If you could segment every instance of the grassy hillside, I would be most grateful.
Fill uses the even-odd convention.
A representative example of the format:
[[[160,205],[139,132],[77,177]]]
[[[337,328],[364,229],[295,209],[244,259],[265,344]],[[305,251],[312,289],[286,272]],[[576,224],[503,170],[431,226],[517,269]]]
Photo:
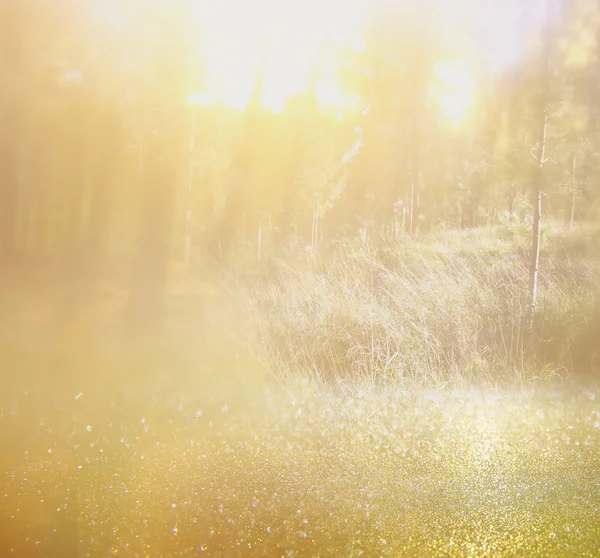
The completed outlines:
[[[600,230],[588,226],[569,234],[548,225],[544,230],[538,306],[533,331],[529,333],[529,228],[514,226],[440,233],[416,243],[408,240],[366,243],[340,243],[331,254],[299,257],[294,264],[283,265],[256,289],[255,315],[259,341],[272,357],[272,367],[280,372],[307,374],[328,380],[335,378],[368,378],[403,383],[516,383],[554,375],[588,375],[600,367],[597,341],[600,337]]]

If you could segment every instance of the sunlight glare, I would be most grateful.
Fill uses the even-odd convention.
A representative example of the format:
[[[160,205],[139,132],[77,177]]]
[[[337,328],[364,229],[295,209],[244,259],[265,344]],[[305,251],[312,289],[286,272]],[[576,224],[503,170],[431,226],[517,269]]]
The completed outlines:
[[[261,46],[266,44],[262,98],[263,107],[273,112],[281,112],[290,97],[307,91],[311,81],[310,76],[322,56],[330,58],[334,48],[359,48],[362,43],[358,33],[363,19],[364,0],[353,3],[337,0],[299,2],[295,0],[257,0],[251,3],[241,0],[224,0],[217,3],[204,0],[197,0],[194,12],[203,45],[200,54],[204,62],[204,90],[194,97],[202,100],[201,104],[218,99],[224,106],[243,111],[250,99],[261,64]],[[318,80],[316,96],[321,110],[345,111],[353,102],[344,92],[335,72],[335,63],[323,64]]]
[[[441,61],[436,64],[434,70],[434,75],[435,83],[432,88],[432,94],[438,101],[442,110],[442,114],[439,120],[447,122],[452,126],[457,126],[463,121],[473,104],[473,82],[470,70],[465,60],[459,59],[448,61]]]

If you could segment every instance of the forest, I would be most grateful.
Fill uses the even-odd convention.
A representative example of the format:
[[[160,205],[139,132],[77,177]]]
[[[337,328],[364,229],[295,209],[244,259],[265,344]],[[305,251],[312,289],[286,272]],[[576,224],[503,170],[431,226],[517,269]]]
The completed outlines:
[[[234,21],[215,38],[205,27],[212,21],[204,4],[47,2],[32,0],[3,7],[2,112],[3,260],[57,265],[71,281],[86,268],[114,267],[117,262],[137,271],[127,288],[145,309],[162,304],[166,270],[170,262],[200,274],[207,259],[227,268],[265,261],[286,251],[330,246],[340,238],[417,238],[434,230],[494,226],[533,219],[534,191],[542,192],[546,216],[572,227],[574,222],[593,220],[598,212],[597,163],[597,10],[594,2],[572,1],[549,5],[546,28],[543,14],[529,15],[529,25],[541,31],[512,40],[523,44],[519,61],[510,63],[511,42],[491,44],[489,56],[476,59],[477,35],[466,22],[450,25],[443,10],[431,17],[398,3],[372,10],[363,29],[341,19],[338,38],[306,27],[284,41],[269,3],[249,7],[255,29],[243,29]],[[225,17],[226,4],[211,17]]]
[[[600,404],[600,4],[595,0],[355,0],[18,0],[0,5],[0,555],[25,557],[322,556],[595,556],[600,552]]]

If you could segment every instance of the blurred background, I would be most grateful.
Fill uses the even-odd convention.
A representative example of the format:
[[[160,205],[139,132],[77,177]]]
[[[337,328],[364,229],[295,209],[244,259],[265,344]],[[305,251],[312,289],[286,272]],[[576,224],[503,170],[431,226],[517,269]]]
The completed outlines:
[[[599,528],[600,216],[600,3],[592,0],[0,0],[0,556],[36,557],[265,556],[433,556],[598,555]]]
[[[440,228],[490,227],[509,220],[525,222],[532,217],[532,182],[543,181],[545,212],[568,225],[598,216],[598,95],[600,11],[590,0],[532,1],[387,2],[202,1],[26,0],[1,4],[1,40],[0,165],[3,281],[43,283],[37,291],[61,290],[66,306],[74,307],[91,283],[109,282],[108,298],[142,322],[161,320],[169,278],[193,277],[211,294],[214,268],[261,270],[275,258],[330,246],[340,238],[414,238]],[[545,115],[548,125],[543,177],[537,177],[539,139]]]

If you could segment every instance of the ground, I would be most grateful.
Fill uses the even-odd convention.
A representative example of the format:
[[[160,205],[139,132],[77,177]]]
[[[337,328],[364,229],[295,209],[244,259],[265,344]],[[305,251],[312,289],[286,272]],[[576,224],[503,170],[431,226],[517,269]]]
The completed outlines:
[[[274,262],[268,274],[220,282],[217,290],[179,280],[170,286],[164,330],[131,335],[122,319],[127,297],[126,284],[95,285],[83,307],[60,320],[65,291],[42,276],[2,276],[0,330],[0,556],[64,558],[211,556],[600,556],[600,400],[597,365],[600,254],[597,234],[546,233],[538,310],[533,333],[526,330],[528,276],[524,232],[502,230],[454,232],[418,244],[406,239],[379,247],[349,242],[332,255],[297,254],[297,261]]]
[[[175,372],[155,354],[151,367],[142,355],[125,364],[114,356],[93,366],[86,356],[47,363],[47,355],[29,355],[6,381],[1,397],[0,543],[2,556],[195,556],[203,552],[211,556],[597,556],[600,551],[600,400],[597,387],[576,383],[520,389],[441,389],[382,391],[369,384],[344,383],[317,390],[308,383],[286,386],[244,380],[232,354],[218,356],[219,348],[199,347],[206,358],[204,372],[180,360]],[[218,366],[232,375],[218,383],[208,379],[215,371]],[[60,366],[62,374],[48,374],[53,366]]]

